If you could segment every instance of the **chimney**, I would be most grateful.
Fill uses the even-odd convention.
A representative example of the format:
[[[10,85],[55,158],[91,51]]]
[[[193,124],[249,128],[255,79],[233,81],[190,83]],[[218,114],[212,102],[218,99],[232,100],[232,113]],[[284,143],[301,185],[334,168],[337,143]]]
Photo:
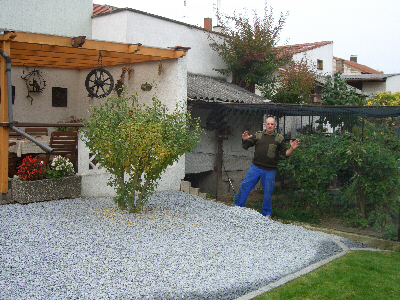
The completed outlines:
[[[357,63],[357,55],[351,55],[350,57],[350,61],[353,62]]]
[[[344,60],[342,59],[337,59],[336,62],[336,72],[344,73]]]
[[[204,28],[208,30],[212,31],[213,27],[212,29],[212,18],[204,18]]]

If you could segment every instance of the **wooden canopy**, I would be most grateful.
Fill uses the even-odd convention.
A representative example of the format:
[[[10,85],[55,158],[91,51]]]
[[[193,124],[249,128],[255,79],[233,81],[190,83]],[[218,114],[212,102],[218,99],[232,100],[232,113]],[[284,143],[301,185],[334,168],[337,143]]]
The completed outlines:
[[[101,52],[101,58],[102,66],[110,66],[150,61],[156,61],[183,57],[187,53],[182,50],[156,48],[143,46],[140,44],[127,44],[90,40],[85,39],[85,37],[67,37],[21,32],[11,32],[0,37],[0,48],[4,51],[2,42],[10,41],[10,53],[6,53],[11,57],[12,66],[19,66],[54,67],[56,68],[75,69],[97,68],[99,61],[99,55]]]
[[[169,49],[165,49],[142,46],[141,44],[127,44],[90,40],[88,40],[84,37],[68,37],[22,32],[9,32],[0,36],[0,48],[5,54],[11,58],[11,66],[47,67],[69,69],[88,69],[92,68],[137,63],[141,62],[156,61],[181,58],[186,55],[186,51],[188,48],[176,47]],[[0,96],[0,187],[2,194],[8,191],[8,114],[8,97],[6,69],[6,59],[0,54],[0,85],[1,89]]]

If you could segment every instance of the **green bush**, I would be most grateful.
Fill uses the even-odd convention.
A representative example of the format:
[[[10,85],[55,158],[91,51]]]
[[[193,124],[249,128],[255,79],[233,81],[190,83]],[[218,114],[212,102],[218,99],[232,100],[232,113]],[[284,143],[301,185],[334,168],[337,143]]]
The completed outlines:
[[[340,135],[333,134],[329,137],[317,134],[300,137],[301,145],[290,158],[280,162],[280,169],[288,171],[301,198],[297,202],[302,204],[306,211],[310,210],[322,212],[333,208],[334,204],[328,194],[327,189],[335,176],[345,175],[346,179],[339,188],[341,192],[337,202],[347,211],[345,216],[349,221],[348,225],[366,227],[373,225],[376,229],[383,230],[396,220],[398,213],[398,201],[400,193],[399,152],[400,143],[390,134],[372,132],[363,140],[354,134],[346,132]]]
[[[83,138],[87,145],[96,156],[101,165],[114,175],[108,185],[115,187],[117,194],[115,200],[121,209],[127,208],[130,212],[139,212],[146,198],[154,192],[158,180],[163,172],[186,152],[190,151],[200,139],[200,125],[191,116],[190,112],[184,112],[184,107],[178,105],[172,113],[154,96],[152,106],[147,106],[139,103],[136,95],[119,98],[112,96],[91,109],[91,119],[85,124],[86,130]]]

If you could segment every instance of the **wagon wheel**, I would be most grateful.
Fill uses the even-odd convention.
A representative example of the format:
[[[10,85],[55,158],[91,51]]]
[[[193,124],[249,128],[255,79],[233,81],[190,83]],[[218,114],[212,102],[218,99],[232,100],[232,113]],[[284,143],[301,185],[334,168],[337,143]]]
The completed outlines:
[[[97,98],[107,97],[112,91],[114,86],[114,81],[112,75],[106,70],[102,68],[93,69],[87,76],[85,83],[86,88],[90,95]]]

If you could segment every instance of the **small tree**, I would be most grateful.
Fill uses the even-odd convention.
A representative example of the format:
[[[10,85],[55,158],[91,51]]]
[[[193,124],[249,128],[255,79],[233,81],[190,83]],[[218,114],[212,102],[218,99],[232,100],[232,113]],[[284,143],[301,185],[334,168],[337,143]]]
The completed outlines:
[[[210,47],[217,52],[227,65],[227,69],[215,69],[222,74],[232,74],[233,78],[233,83],[254,92],[255,85],[263,86],[270,84],[274,81],[274,73],[277,68],[284,65],[288,60],[283,51],[276,48],[279,39],[279,35],[285,22],[287,14],[285,15],[281,14],[277,24],[275,26],[272,8],[268,10],[267,5],[264,10],[264,17],[260,19],[254,11],[253,23],[246,15],[236,15],[230,16],[217,14],[217,18],[223,29],[223,37],[222,42],[211,35],[208,36],[211,41]]]
[[[309,95],[313,90],[315,86],[315,82],[317,75],[315,71],[306,58],[303,58],[299,61],[291,61],[286,65],[278,70],[278,86],[275,94],[270,98],[278,103],[288,103],[303,104],[308,103]],[[263,91],[264,95],[268,98],[268,91]]]
[[[178,106],[172,113],[168,113],[168,109],[154,96],[152,106],[138,104],[137,95],[127,97],[117,98],[113,96],[96,106],[92,108],[90,120],[85,124],[86,129],[84,139],[87,145],[96,156],[96,160],[114,176],[108,184],[116,188],[117,195],[115,201],[122,210],[126,208],[131,212],[139,212],[146,198],[154,192],[158,180],[169,165],[176,161],[186,152],[191,150],[200,139],[199,134],[201,130],[198,122],[192,119],[190,112],[183,112],[183,107]]]
[[[357,94],[356,89],[348,85],[345,80],[341,78],[341,72],[336,72],[333,77],[328,75],[322,89],[322,105],[330,105],[334,106],[338,105],[345,106],[362,106],[365,102],[366,96],[362,94]],[[347,115],[334,115],[330,116],[324,116],[319,119],[317,123],[324,124],[329,124],[334,128],[340,127],[342,133],[346,130],[351,130],[351,127],[355,125],[360,124],[360,118]]]
[[[329,75],[326,78],[326,80],[323,86],[322,97],[322,104],[325,105],[364,105],[365,99],[365,95],[361,95],[357,94],[356,89],[348,85],[346,81],[341,78],[341,72],[336,72],[333,77]]]

